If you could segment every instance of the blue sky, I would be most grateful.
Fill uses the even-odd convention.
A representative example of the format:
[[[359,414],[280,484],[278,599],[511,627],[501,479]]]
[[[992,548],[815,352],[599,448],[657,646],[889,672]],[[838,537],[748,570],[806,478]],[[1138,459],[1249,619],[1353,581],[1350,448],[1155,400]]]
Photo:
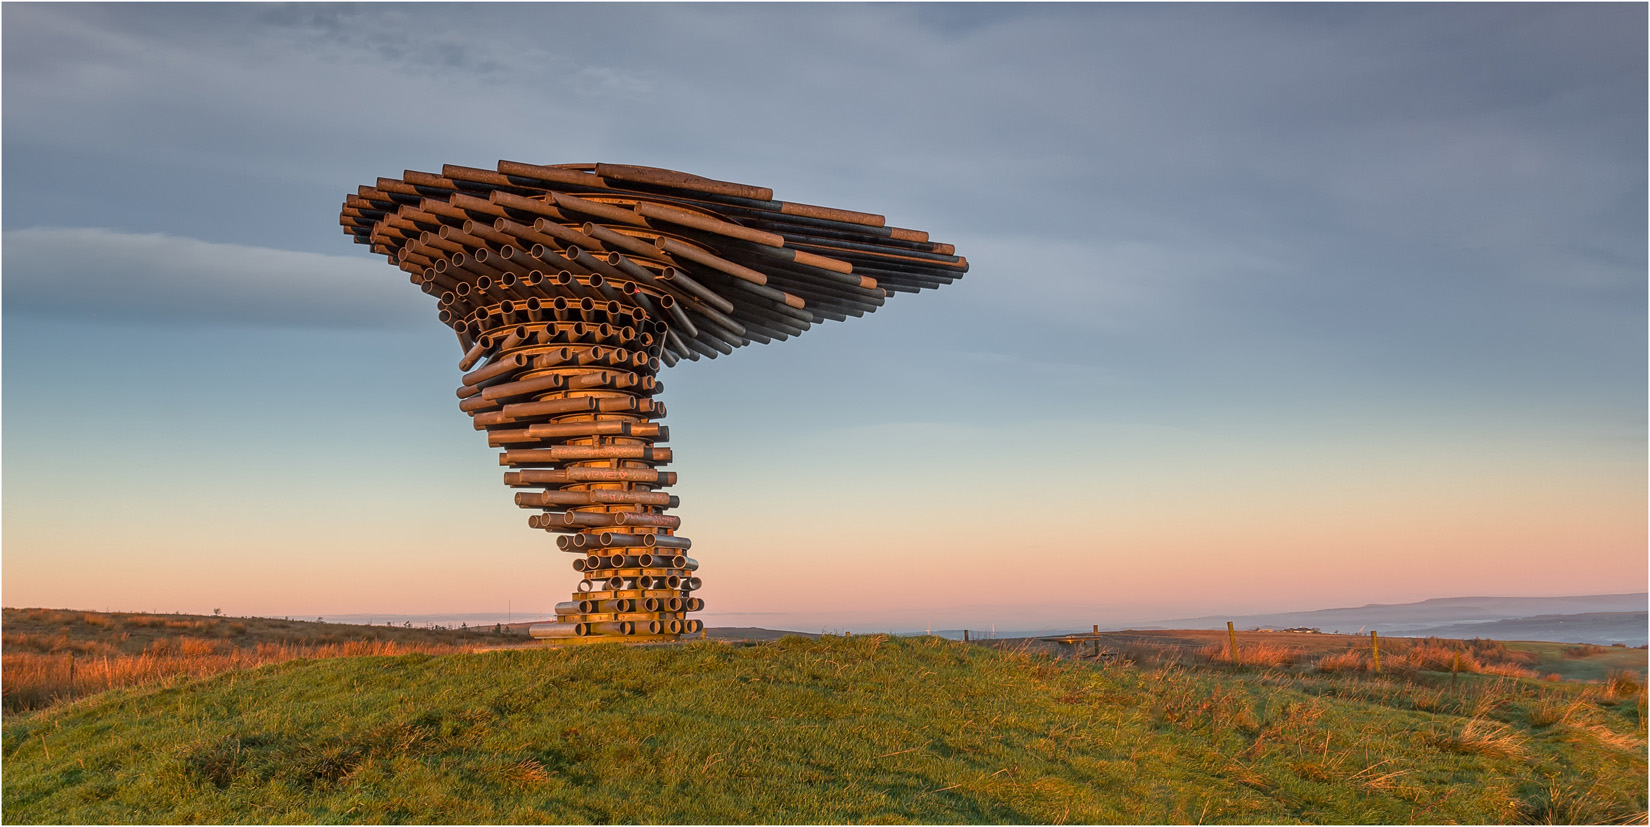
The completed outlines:
[[[1641,5],[412,5],[9,4],[3,14],[4,603],[290,614],[471,611],[553,604],[576,578],[511,504],[491,451],[454,405],[457,347],[424,296],[336,229],[338,203],[360,183],[448,163],[605,161],[660,166],[774,188],[778,198],[877,212],[955,245],[974,267],[961,282],[787,342],[665,372],[685,528],[704,562],[711,622],[876,627],[1154,618],[1449,596],[1638,591],[1646,579],[1646,9]]]

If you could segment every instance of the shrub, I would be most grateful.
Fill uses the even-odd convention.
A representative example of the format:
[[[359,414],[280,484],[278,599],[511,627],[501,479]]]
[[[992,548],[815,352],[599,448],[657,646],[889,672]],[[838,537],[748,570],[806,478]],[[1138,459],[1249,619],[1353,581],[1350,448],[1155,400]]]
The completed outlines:
[[[1640,674],[1632,670],[1613,669],[1608,672],[1604,683],[1603,692],[1605,698],[1612,701],[1635,698],[1645,689],[1643,678]]]

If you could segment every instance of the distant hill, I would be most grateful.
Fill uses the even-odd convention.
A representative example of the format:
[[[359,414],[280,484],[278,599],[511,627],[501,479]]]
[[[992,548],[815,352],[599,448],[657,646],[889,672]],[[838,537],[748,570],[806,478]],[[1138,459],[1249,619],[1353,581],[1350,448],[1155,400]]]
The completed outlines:
[[[1571,614],[1554,614],[1495,621],[1444,625],[1405,632],[1407,636],[1432,636],[1457,639],[1484,638],[1503,640],[1531,640],[1576,643],[1643,645],[1650,641],[1650,611],[1633,612],[1602,612]]]
[[[1223,628],[1228,620],[1243,628],[1315,627],[1326,631],[1356,632],[1361,629],[1373,629],[1392,634],[1434,633],[1428,631],[1454,625],[1524,619],[1546,615],[1573,615],[1611,613],[1636,613],[1640,615],[1639,640],[1643,643],[1644,629],[1642,618],[1650,605],[1650,593],[1552,597],[1496,597],[1492,596],[1440,598],[1405,604],[1372,604],[1359,607],[1238,616],[1213,616],[1163,621],[1151,625],[1160,628]]]

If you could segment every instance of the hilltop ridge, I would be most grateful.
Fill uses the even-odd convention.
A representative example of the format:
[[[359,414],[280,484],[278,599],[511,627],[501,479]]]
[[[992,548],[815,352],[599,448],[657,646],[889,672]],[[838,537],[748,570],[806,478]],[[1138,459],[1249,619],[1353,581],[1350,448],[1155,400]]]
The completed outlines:
[[[1189,662],[1102,665],[939,639],[856,635],[737,646],[709,641],[655,648],[607,646],[295,661],[139,689],[121,690],[6,719],[4,809],[10,823],[210,822],[725,823],[773,822],[1082,823],[1294,822],[1358,823],[1619,821],[1643,817],[1645,760],[1636,685],[1547,683],[1482,675],[1386,677],[1198,667]]]

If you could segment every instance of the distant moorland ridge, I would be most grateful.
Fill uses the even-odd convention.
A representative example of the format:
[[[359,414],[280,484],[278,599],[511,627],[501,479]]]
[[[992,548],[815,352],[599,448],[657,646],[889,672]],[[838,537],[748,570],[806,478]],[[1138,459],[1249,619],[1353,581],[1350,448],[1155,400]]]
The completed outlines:
[[[1233,616],[1209,616],[1161,621],[1150,625],[1159,628],[1224,628],[1228,620],[1243,628],[1265,627],[1272,628],[1307,627],[1351,633],[1371,629],[1390,634],[1441,634],[1438,629],[1464,624],[1544,618],[1545,624],[1524,624],[1522,634],[1550,630],[1557,634],[1561,625],[1552,616],[1565,615],[1637,614],[1642,620],[1650,609],[1650,593],[1637,593],[1547,597],[1501,597],[1489,596],[1438,598],[1403,604],[1370,604],[1365,606]],[[1505,638],[1504,627],[1481,627],[1475,634],[1461,629],[1464,634],[1502,639],[1550,639],[1560,642],[1645,644],[1646,624],[1639,622],[1636,636],[1621,637],[1613,631],[1632,618],[1619,618],[1608,628],[1611,639],[1591,639],[1585,634],[1604,630],[1594,617],[1593,622],[1578,622],[1572,629],[1562,630],[1566,637]]]

